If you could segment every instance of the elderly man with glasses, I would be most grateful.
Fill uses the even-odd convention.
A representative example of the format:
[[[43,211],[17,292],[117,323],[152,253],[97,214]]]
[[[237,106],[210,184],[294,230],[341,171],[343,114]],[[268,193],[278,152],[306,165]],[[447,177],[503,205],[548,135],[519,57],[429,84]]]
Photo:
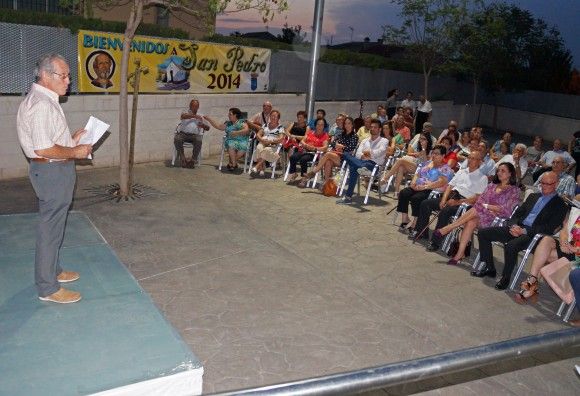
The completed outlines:
[[[558,183],[557,181],[556,193],[561,196],[566,196],[569,198],[573,198],[575,195],[576,183],[573,177],[565,172],[568,167],[568,164],[564,157],[560,156],[556,156],[552,161],[552,170],[557,176]],[[545,173],[540,175],[539,179],[534,183],[533,190],[537,191],[541,188],[541,183],[544,178]]]
[[[485,266],[480,270],[473,271],[471,275],[477,277],[496,277],[492,247],[492,242],[497,241],[504,244],[504,268],[500,280],[496,283],[495,288],[502,291],[507,288],[520,251],[526,249],[530,242],[536,234],[553,234],[563,221],[567,211],[567,207],[564,201],[556,192],[556,186],[558,182],[558,177],[555,172],[550,171],[544,174],[540,183],[541,192],[531,194],[508,221],[505,226],[483,228],[478,231],[478,236],[481,259]]]

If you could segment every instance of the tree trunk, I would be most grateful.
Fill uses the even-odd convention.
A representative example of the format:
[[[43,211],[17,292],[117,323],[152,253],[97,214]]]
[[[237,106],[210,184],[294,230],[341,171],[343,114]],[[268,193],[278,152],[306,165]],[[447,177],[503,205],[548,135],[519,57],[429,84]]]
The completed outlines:
[[[129,173],[128,127],[128,76],[129,58],[131,45],[136,30],[140,23],[142,18],[143,4],[142,0],[135,0],[128,19],[123,42],[123,47],[121,67],[119,102],[119,148],[120,152],[119,197],[126,197],[130,196]]]

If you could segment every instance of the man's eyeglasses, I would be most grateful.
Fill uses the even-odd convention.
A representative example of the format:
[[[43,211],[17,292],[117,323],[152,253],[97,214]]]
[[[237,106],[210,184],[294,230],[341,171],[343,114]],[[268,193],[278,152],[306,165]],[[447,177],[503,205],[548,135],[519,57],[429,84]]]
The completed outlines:
[[[57,75],[63,80],[64,80],[68,78],[70,81],[71,77],[71,74],[69,73],[61,73],[53,72],[51,73]]]
[[[558,182],[554,182],[550,183],[541,181],[540,184],[546,186],[548,186],[556,184]]]

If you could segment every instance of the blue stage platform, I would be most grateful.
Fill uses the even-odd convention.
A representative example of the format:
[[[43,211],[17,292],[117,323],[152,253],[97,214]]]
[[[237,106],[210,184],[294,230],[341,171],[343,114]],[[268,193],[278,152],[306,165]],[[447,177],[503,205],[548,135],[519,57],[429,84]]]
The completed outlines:
[[[82,278],[66,286],[82,293],[83,299],[77,303],[64,305],[39,301],[34,285],[34,253],[36,214],[0,216],[0,395],[82,395],[89,394],[112,395],[188,395],[201,393],[203,369],[202,365],[116,256],[114,252],[87,217],[82,212],[70,212],[61,257],[64,268],[80,272]]]

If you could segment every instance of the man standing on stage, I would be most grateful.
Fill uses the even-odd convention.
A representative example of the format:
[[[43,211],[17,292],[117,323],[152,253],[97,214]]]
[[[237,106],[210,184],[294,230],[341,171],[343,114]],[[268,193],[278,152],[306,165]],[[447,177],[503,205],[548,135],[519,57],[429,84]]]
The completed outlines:
[[[63,111],[59,103],[59,96],[65,96],[70,82],[70,70],[65,58],[56,54],[47,54],[40,58],[35,69],[35,82],[19,108],[17,116],[17,126],[19,141],[25,154],[30,160],[29,175],[31,182],[39,201],[39,222],[37,228],[35,262],[35,282],[40,300],[61,303],[74,303],[81,299],[80,293],[62,288],[59,283],[71,282],[79,279],[79,273],[64,270],[59,266],[59,251],[63,240],[68,210],[71,205],[76,178],[75,159],[85,159],[92,151],[92,145],[77,144],[85,130],[79,129],[71,136]]]

